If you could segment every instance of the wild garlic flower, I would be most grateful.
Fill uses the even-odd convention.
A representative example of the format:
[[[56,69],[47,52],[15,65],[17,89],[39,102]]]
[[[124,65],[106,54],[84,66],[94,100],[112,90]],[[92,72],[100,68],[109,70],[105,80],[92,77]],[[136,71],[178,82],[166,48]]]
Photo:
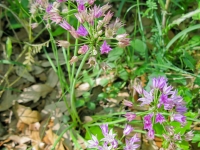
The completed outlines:
[[[149,114],[148,114],[143,117],[144,121],[144,127],[148,132],[147,134],[150,139],[154,139],[154,133],[153,124],[158,123],[163,124],[168,119],[167,116],[166,116],[161,113],[166,112],[171,113],[171,121],[175,121],[179,122],[183,127],[186,123],[186,118],[184,114],[187,110],[187,109],[184,102],[182,97],[178,94],[177,90],[173,90],[173,87],[167,83],[167,79],[164,77],[158,77],[152,79],[152,83],[151,88],[149,92],[144,89],[143,89],[141,85],[134,86],[135,90],[142,96],[137,100],[141,102],[141,106],[148,105],[150,106],[149,111],[150,109]],[[118,36],[118,39],[125,36],[125,35],[121,36]]]
[[[96,136],[92,135],[92,139],[88,141],[88,148],[94,148],[100,150],[109,150],[122,149],[120,148],[124,147],[124,150],[135,150],[141,145],[135,143],[140,141],[140,140],[136,134],[128,140],[126,139],[125,147],[123,143],[119,142],[118,141],[118,140],[115,133],[113,133],[113,129],[112,128],[109,132],[108,125],[109,124],[103,124],[99,126],[101,127],[102,133],[104,137],[102,139],[98,140]],[[127,135],[134,130],[130,125],[126,125],[124,129],[123,134],[125,136]]]
[[[90,48],[87,50],[91,51],[90,55],[94,55],[93,51],[97,52],[97,56],[103,54],[107,54],[116,46],[123,48],[129,45],[130,41],[126,33],[118,35],[117,32],[120,28],[124,26],[124,25],[119,18],[112,22],[113,14],[109,9],[111,8],[111,5],[108,3],[102,6],[98,5],[94,5],[95,0],[75,0],[71,1],[65,0],[56,0],[50,4],[47,0],[36,0],[34,4],[31,7],[30,11],[34,16],[38,12],[43,15],[43,20],[48,23],[48,29],[51,29],[50,25],[53,23],[57,24],[61,27],[67,31],[75,38],[79,38],[79,42],[84,41],[83,43],[78,49],[83,49],[83,45],[86,45]],[[66,15],[69,15],[68,12],[63,13],[63,9],[66,9],[62,6],[67,4],[73,2],[75,7],[70,13],[70,17],[76,18],[80,24],[80,26],[76,28],[68,21],[66,21]],[[109,44],[111,40],[115,42],[111,45]],[[82,52],[79,53],[80,54],[86,54]],[[71,14],[74,10],[75,13]],[[92,57],[94,56],[89,56]]]

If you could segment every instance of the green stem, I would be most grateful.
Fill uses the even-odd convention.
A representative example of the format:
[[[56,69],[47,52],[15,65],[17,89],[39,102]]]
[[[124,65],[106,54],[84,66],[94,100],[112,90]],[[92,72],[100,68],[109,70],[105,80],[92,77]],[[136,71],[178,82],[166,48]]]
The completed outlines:
[[[80,72],[81,71],[83,66],[85,63],[86,59],[87,59],[90,52],[90,50],[88,50],[88,51],[84,56],[81,62],[81,64],[80,64],[75,77],[73,80],[71,87],[70,99],[71,101],[71,107],[72,111],[75,116],[75,118],[79,121],[77,122],[81,123],[80,119],[78,115],[78,113],[76,109],[75,103],[76,99],[75,94],[75,85]],[[76,122],[76,120],[72,120],[75,122]]]

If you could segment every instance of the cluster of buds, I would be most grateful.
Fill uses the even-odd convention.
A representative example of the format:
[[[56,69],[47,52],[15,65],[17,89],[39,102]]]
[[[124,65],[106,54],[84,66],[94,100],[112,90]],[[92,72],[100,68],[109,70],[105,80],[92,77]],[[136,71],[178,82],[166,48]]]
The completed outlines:
[[[125,34],[117,34],[118,29],[124,25],[118,18],[112,22],[113,13],[110,12],[111,5],[107,4],[100,6],[94,5],[95,0],[58,0],[52,3],[48,3],[48,0],[36,0],[31,6],[30,11],[33,17],[36,12],[36,8],[41,11],[43,11],[44,16],[43,19],[48,21],[46,27],[50,28],[49,21],[58,25],[69,32],[75,39],[79,38],[79,41],[84,40],[83,45],[80,46],[78,53],[80,54],[84,54],[89,50],[93,56],[99,54],[108,54],[112,49],[108,43],[112,40],[117,41],[113,45],[120,46],[118,47],[124,48],[129,45],[130,41],[129,42],[128,34],[124,33]],[[80,25],[76,30],[65,18],[65,16],[69,16],[77,19]],[[67,11],[65,6],[74,1],[76,7],[74,10],[75,14],[71,14],[72,11]],[[63,41],[59,42],[59,46],[62,46]],[[65,45],[66,48],[66,44]]]
[[[99,141],[96,136],[92,135],[92,140],[89,140],[88,143],[88,148],[94,148],[100,150],[107,150],[118,149],[122,147],[122,145],[119,145],[119,143],[117,139],[116,138],[116,134],[112,132],[114,131],[111,129],[109,132],[108,125],[109,124],[104,124],[100,126],[100,127],[102,131],[104,138]],[[136,134],[129,140],[126,139],[125,147],[124,145],[124,150],[136,150],[139,146],[139,144],[135,144],[135,143],[140,141],[140,140],[137,136],[137,134]],[[126,125],[123,131],[123,137],[129,134],[134,130],[132,126],[128,125]]]
[[[165,140],[163,144],[163,148],[160,149],[163,150],[164,150],[164,146],[167,145],[167,150],[173,150],[178,148],[176,143],[178,143],[178,142],[183,140],[187,141],[191,141],[193,137],[194,136],[193,131],[190,131],[185,134],[181,135],[180,133],[175,133],[174,127],[172,126],[165,126],[165,130],[167,131],[166,134],[163,134],[163,137]]]

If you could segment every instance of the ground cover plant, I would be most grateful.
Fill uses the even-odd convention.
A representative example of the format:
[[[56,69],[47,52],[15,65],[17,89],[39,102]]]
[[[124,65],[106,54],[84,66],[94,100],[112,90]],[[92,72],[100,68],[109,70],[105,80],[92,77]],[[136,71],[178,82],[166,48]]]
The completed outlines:
[[[200,4],[199,0],[181,0],[177,1],[171,0],[112,0],[108,1],[92,0],[9,0],[0,2],[0,15],[1,19],[0,26],[1,59],[0,102],[0,149],[45,150],[79,150],[83,149],[112,150],[133,150],[140,149],[157,150],[196,150],[200,149],[200,111],[199,88],[200,84],[199,65],[199,53],[200,39],[199,34]]]

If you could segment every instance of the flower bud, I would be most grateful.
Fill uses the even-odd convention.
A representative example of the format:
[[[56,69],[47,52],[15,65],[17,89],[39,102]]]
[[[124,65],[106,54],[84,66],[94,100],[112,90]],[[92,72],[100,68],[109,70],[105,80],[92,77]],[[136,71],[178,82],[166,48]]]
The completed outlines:
[[[95,66],[97,64],[96,59],[95,57],[90,57],[87,63],[88,65],[89,63],[89,67]]]
[[[32,23],[31,26],[32,29],[36,28],[39,24],[37,23]]]
[[[73,56],[70,61],[69,61],[71,65],[76,62],[78,61],[78,57],[77,56]]]
[[[67,41],[62,40],[58,40],[57,43],[57,45],[61,47],[68,48],[70,45],[71,44]]]
[[[85,54],[89,49],[88,45],[84,45],[80,47],[78,51],[78,54]]]

